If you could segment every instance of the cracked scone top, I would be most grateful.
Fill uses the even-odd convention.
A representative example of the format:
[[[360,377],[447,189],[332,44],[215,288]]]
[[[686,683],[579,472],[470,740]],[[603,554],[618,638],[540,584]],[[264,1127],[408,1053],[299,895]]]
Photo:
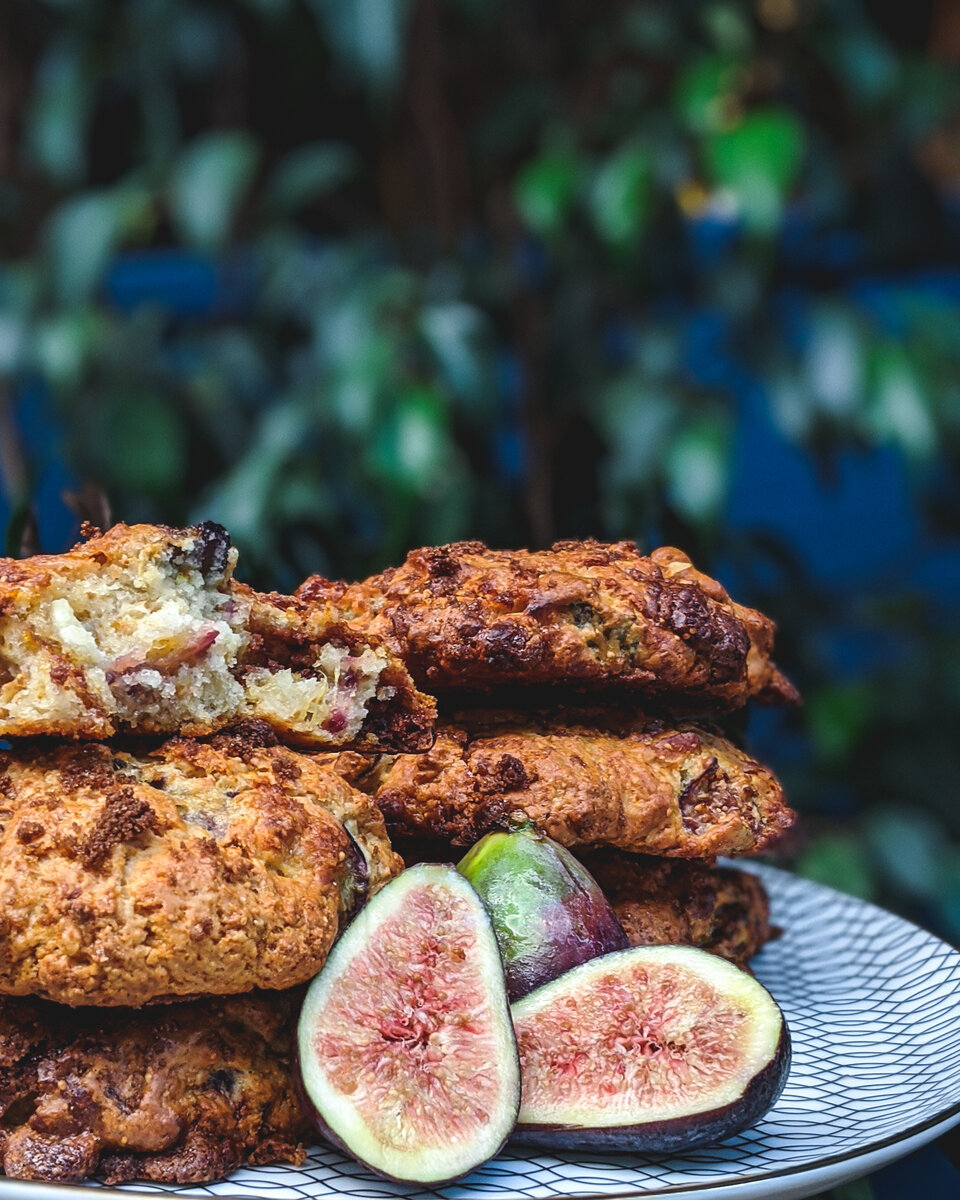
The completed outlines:
[[[0,994],[40,996],[67,1005],[141,1005],[157,1000],[194,995],[242,993],[253,988],[283,989],[309,980],[320,968],[340,928],[358,904],[400,869],[374,802],[313,759],[277,745],[267,727],[253,725],[203,743],[179,737],[144,755],[95,742],[0,753]]]
[[[605,544],[590,540],[557,542],[550,551],[494,550],[473,541],[411,551],[404,563],[358,585],[335,584],[316,575],[302,584],[296,595],[321,605],[334,601],[393,646],[419,684],[434,690],[484,690],[500,686],[559,685],[586,688],[614,688],[657,698],[669,706],[718,710],[739,708],[751,698],[766,702],[795,702],[798,693],[772,662],[774,626],[762,613],[735,603],[717,581],[696,570],[681,550],[662,548],[645,557],[632,542]]]
[[[336,607],[305,604],[292,597],[258,593],[231,578],[238,555],[222,526],[206,522],[185,530],[153,525],[117,525],[62,554],[0,560],[0,737],[53,736],[101,739],[122,733],[207,735],[245,717],[268,721],[288,743],[323,746],[353,744],[418,750],[430,743],[434,704],[415,689],[406,668],[381,644],[350,627]]]
[[[346,777],[375,796],[392,836],[443,839],[457,846],[469,846],[513,814],[526,814],[554,839],[571,848],[611,846],[636,853],[681,858],[710,858],[717,855],[756,853],[773,844],[796,819],[773,773],[714,731],[691,722],[646,718],[642,713],[620,718],[604,710],[558,710],[545,713],[471,710],[441,721],[434,747],[422,755],[385,755],[374,759],[350,752],[325,756]]]

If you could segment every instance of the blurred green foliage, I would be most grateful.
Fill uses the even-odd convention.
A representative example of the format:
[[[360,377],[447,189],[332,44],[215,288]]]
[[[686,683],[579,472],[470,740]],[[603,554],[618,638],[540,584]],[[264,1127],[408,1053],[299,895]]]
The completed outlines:
[[[0,15],[0,458],[7,493],[22,526],[36,467],[18,452],[9,417],[17,389],[43,387],[55,400],[77,476],[98,482],[125,519],[219,518],[232,530],[252,578],[289,588],[311,570],[356,576],[395,560],[411,545],[471,534],[502,545],[589,534],[677,541],[708,562],[774,562],[774,583],[755,578],[753,598],[782,618],[784,657],[810,697],[790,732],[803,750],[781,768],[811,821],[798,861],[812,876],[899,904],[960,938],[960,814],[951,791],[959,772],[957,640],[912,596],[826,598],[786,549],[731,531],[725,521],[739,394],[760,380],[765,409],[781,434],[805,446],[827,479],[843,447],[892,446],[909,465],[911,492],[932,528],[954,538],[960,526],[957,496],[943,480],[960,456],[960,300],[908,287],[891,293],[881,313],[841,284],[852,256],[860,275],[939,263],[953,245],[944,214],[960,180],[960,78],[921,45],[899,49],[858,0],[607,0],[14,0]],[[840,680],[813,633],[834,619],[898,636],[898,654]],[[716,348],[693,354],[691,320],[706,312],[720,329]],[[784,302],[801,285],[806,299],[799,319]]]

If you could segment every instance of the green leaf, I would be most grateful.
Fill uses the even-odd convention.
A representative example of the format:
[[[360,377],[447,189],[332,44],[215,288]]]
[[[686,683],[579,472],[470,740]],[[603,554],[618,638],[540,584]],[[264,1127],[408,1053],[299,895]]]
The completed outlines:
[[[85,165],[86,130],[91,108],[92,91],[90,74],[85,66],[82,43],[68,37],[54,42],[39,66],[27,116],[25,146],[28,157],[55,182],[61,185],[75,183],[83,177]]]
[[[411,9],[410,0],[310,0],[310,4],[325,35],[339,58],[343,60],[356,72],[375,95],[384,96],[396,86],[401,76],[406,28]]]
[[[873,899],[876,894],[876,882],[866,851],[855,836],[843,834],[827,834],[819,837],[800,857],[795,865],[796,872],[803,877],[865,899]]]
[[[411,492],[426,495],[434,490],[450,454],[447,407],[440,395],[429,387],[415,384],[400,394],[382,426],[373,459],[376,472],[389,481]]]
[[[793,113],[785,108],[769,107],[752,110],[733,130],[711,133],[703,142],[705,164],[710,178],[716,185],[729,189],[736,197],[746,226],[757,233],[772,233],[778,225],[784,200],[798,173],[802,161],[805,139],[803,127]]]
[[[742,62],[727,56],[710,55],[696,59],[681,71],[673,93],[673,105],[679,117],[692,132],[704,134],[729,128],[733,103],[737,100],[745,77]]]
[[[648,154],[637,146],[626,146],[616,152],[598,170],[591,193],[590,204],[594,224],[600,236],[611,245],[623,246],[637,240],[647,224],[653,196],[651,162]]]
[[[822,759],[828,762],[843,761],[853,753],[870,724],[873,713],[872,692],[865,683],[827,685],[808,694],[805,710],[807,724]]]
[[[820,307],[811,320],[804,356],[804,374],[811,398],[817,409],[833,418],[850,418],[855,412],[863,397],[865,368],[862,332],[850,313],[835,305],[829,304]]]
[[[60,387],[71,387],[78,383],[83,371],[96,330],[96,322],[89,312],[82,309],[70,309],[39,321],[33,335],[32,356],[35,364],[50,384]]]
[[[106,267],[124,237],[144,222],[150,210],[150,199],[147,193],[137,188],[122,187],[114,190],[86,193],[68,201],[53,212],[45,231],[55,297],[65,306],[81,304],[89,298],[100,282]]]
[[[550,236],[559,232],[573,207],[579,190],[581,175],[580,162],[571,151],[557,149],[545,151],[526,165],[519,174],[514,184],[514,196],[520,215],[529,228],[543,236]]]
[[[107,445],[101,448],[105,464],[113,481],[122,488],[141,494],[168,493],[182,482],[186,468],[187,442],[184,427],[175,409],[166,397],[131,394],[116,397],[112,406]]]
[[[189,243],[205,249],[217,249],[229,239],[234,216],[253,178],[260,153],[252,138],[243,132],[205,134],[189,145],[180,157],[170,179],[169,196],[171,218],[180,236]]]
[[[905,893],[918,899],[933,902],[939,900],[945,864],[945,852],[949,844],[948,832],[938,819],[931,814],[913,809],[886,807],[870,813],[867,825],[867,840],[880,868],[881,876]]]
[[[485,316],[479,308],[456,300],[425,306],[420,317],[421,332],[455,396],[473,403],[484,403],[492,385],[487,343],[489,332]]]
[[[885,348],[877,351],[873,365],[873,385],[865,417],[869,429],[878,440],[895,442],[909,457],[919,460],[929,459],[937,448],[937,434],[930,410],[930,402],[918,372],[910,358],[899,349]]]
[[[614,382],[602,396],[600,414],[609,450],[607,477],[610,483],[621,488],[635,488],[646,484],[654,478],[660,466],[678,415],[678,406],[675,398],[659,387],[652,387],[645,378],[629,375]]]
[[[332,190],[355,174],[359,164],[359,159],[355,149],[344,143],[330,141],[314,143],[300,147],[282,159],[275,169],[266,187],[265,202],[274,210],[284,213],[292,213],[324,194]]]
[[[685,425],[673,440],[668,449],[666,459],[666,479],[668,496],[673,506],[690,520],[700,523],[711,521],[717,517],[725,497],[728,480],[728,455],[729,433],[726,425],[718,420],[704,419]]]
[[[250,440],[249,448],[230,468],[228,472],[215,479],[212,486],[200,499],[193,511],[195,520],[209,518],[222,523],[238,541],[252,546],[269,535],[273,494],[279,477],[292,457],[310,435],[311,423],[303,405],[296,400],[283,399],[265,412]]]
[[[750,20],[739,4],[714,2],[701,5],[701,20],[705,29],[721,51],[741,53],[749,51],[753,40]]]
[[[16,373],[22,365],[28,340],[27,324],[23,315],[13,310],[0,309],[0,377],[9,377]]]

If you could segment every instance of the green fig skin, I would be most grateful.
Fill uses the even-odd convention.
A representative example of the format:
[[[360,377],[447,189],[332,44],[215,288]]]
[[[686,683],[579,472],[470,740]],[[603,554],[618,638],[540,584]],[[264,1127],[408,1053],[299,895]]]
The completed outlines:
[[[516,1000],[582,962],[629,946],[626,935],[606,897],[583,865],[565,848],[545,835],[530,822],[510,830],[491,832],[474,845],[458,865],[458,869],[476,889],[490,913],[503,960],[509,999]]]

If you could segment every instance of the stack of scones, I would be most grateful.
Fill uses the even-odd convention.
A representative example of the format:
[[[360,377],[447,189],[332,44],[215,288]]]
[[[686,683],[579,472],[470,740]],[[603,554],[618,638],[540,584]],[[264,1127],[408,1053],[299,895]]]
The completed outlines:
[[[476,541],[413,551],[403,565],[357,585],[312,577],[292,596],[258,593],[233,578],[237,555],[222,527],[208,522],[186,530],[143,525],[92,531],[69,553],[0,562],[0,1169],[19,1179],[196,1182],[220,1179],[241,1165],[302,1161],[310,1128],[297,1092],[293,1032],[302,991],[353,914],[408,861],[457,859],[487,831],[526,818],[581,856],[610,899],[632,944],[692,944],[743,965],[772,935],[766,894],[755,875],[715,864],[718,855],[751,855],[772,846],[794,820],[776,778],[715,727],[711,719],[748,703],[795,703],[797,693],[772,663],[773,626],[670,548],[643,557],[632,543],[564,542],[545,552],[491,551]]]
[[[697,571],[680,551],[666,547],[644,557],[633,543],[560,542],[547,552],[494,551],[475,541],[411,552],[403,565],[355,586],[308,579],[297,595],[318,605],[337,602],[361,629],[382,639],[404,661],[416,683],[439,697],[440,717],[434,747],[423,754],[340,754],[335,761],[343,775],[375,796],[396,846],[407,861],[455,859],[487,831],[524,816],[581,857],[614,905],[631,945],[684,944],[715,952],[743,967],[771,936],[768,899],[758,877],[714,862],[719,855],[751,855],[770,848],[795,820],[776,778],[704,719],[739,709],[748,702],[796,703],[797,692],[771,661],[774,626],[764,615],[733,602],[719,583]]]
[[[120,525],[62,555],[0,561],[0,735],[9,747],[0,751],[0,1168],[19,1179],[196,1182],[221,1178],[244,1163],[300,1162],[307,1125],[294,1085],[292,1033],[301,986],[315,974],[350,915],[401,868],[374,802],[302,750],[345,746],[416,751],[433,741],[434,707],[387,648],[346,626],[335,608],[254,592],[231,578],[237,556],[223,528],[209,523],[188,530]]]

